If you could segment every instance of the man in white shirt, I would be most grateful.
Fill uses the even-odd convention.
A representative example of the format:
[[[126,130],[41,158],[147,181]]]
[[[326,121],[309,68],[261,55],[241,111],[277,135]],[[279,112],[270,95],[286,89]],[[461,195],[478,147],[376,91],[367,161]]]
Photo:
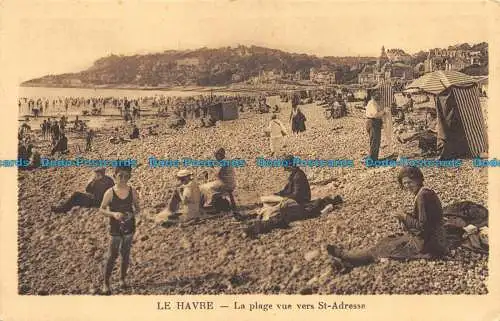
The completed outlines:
[[[371,97],[371,99],[366,106],[366,113],[367,121],[366,125],[367,131],[369,135],[370,146],[370,150],[369,157],[373,160],[378,160],[379,151],[380,147],[381,139],[382,119],[385,114],[385,112],[383,108],[379,102],[380,97],[378,91],[373,91]]]
[[[181,170],[175,175],[179,181],[179,184],[173,192],[168,204],[167,208],[156,216],[155,221],[160,224],[169,222],[172,223],[176,222],[178,219],[183,220],[199,217],[202,213],[201,195],[199,187],[197,183],[193,178],[193,173],[187,170]]]

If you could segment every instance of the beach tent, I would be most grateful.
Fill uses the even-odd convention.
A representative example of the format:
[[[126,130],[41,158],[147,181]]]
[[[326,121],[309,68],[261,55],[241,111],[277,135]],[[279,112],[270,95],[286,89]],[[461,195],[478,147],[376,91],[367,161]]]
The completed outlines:
[[[407,86],[407,89],[416,88],[433,95],[435,99],[437,118],[437,146],[441,159],[448,159],[462,157],[478,157],[487,151],[487,140],[485,128],[485,123],[479,99],[479,92],[477,84],[472,77],[456,71],[436,71],[425,75],[417,79]]]
[[[214,104],[210,106],[209,107],[209,113],[215,120],[220,121],[233,120],[238,118],[239,116],[238,107],[236,103],[237,102],[223,102],[221,103]]]
[[[489,77],[487,76],[482,76],[484,77],[480,77],[476,78],[476,81],[480,90],[486,94],[487,97],[488,93],[488,87]]]
[[[394,152],[393,147],[393,142],[392,138],[393,134],[392,113],[392,105],[395,103],[394,90],[393,86],[390,81],[380,81],[376,86],[368,89],[369,97],[374,90],[378,91],[380,95],[380,103],[383,108],[386,112],[383,118],[383,130],[382,135],[384,144],[388,146],[388,152],[391,156]]]

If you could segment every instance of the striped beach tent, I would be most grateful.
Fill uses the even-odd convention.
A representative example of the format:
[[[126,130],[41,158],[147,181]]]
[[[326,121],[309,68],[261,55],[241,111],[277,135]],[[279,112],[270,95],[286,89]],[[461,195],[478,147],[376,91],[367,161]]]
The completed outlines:
[[[394,91],[392,84],[388,81],[384,81],[379,84],[378,88],[380,95],[380,102],[386,112],[383,121],[383,138],[385,143],[388,147],[388,153],[392,155],[394,151],[393,146],[393,135],[392,112],[392,106],[395,102]]]
[[[394,151],[393,146],[393,135],[392,112],[392,106],[395,102],[394,92],[394,88],[389,80],[381,80],[376,86],[369,89],[369,92],[376,91],[380,94],[380,100],[379,102],[383,108],[386,112],[382,120],[383,124],[383,130],[382,134],[383,144],[388,146],[388,154],[393,154]]]
[[[441,159],[447,159],[463,157],[478,157],[488,151],[485,123],[479,99],[479,90],[477,84],[472,77],[455,71],[437,71],[423,76],[406,87],[409,88],[418,88],[435,96],[438,125],[437,144]]]
[[[436,97],[436,106],[438,118],[438,148],[442,159],[446,159],[462,157],[478,157],[482,154],[488,151],[485,123],[479,99],[479,93],[477,83],[465,86],[451,86]]]
[[[457,71],[441,71],[441,70],[426,74],[423,76],[413,81],[413,82],[406,86],[406,89],[418,89],[432,94],[437,95],[445,90],[451,86],[455,85],[459,85],[475,83],[472,77]]]

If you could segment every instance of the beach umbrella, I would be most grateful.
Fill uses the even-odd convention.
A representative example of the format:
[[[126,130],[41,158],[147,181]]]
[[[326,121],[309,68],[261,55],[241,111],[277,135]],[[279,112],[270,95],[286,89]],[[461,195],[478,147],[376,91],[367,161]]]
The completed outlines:
[[[467,75],[457,71],[441,71],[441,70],[426,74],[409,84],[405,89],[419,89],[426,92],[436,95],[442,92],[446,89],[454,85],[462,85],[474,83],[474,79]]]

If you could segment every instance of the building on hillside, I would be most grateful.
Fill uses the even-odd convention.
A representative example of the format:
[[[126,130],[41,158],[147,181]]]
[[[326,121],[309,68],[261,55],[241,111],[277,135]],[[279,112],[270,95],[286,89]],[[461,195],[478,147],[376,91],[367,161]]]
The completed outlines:
[[[303,80],[302,73],[301,71],[296,71],[294,75],[293,76],[293,80],[295,81],[299,81]]]
[[[239,73],[234,73],[231,78],[232,82],[241,82],[243,79],[242,75],[238,74]]]
[[[390,49],[388,50],[387,50],[386,54],[389,60],[390,61],[394,63],[398,62],[402,63],[407,64],[411,63],[412,58],[410,55],[399,49]]]
[[[476,64],[480,65],[481,57],[481,52],[477,51],[464,50],[458,49],[433,49],[429,51],[427,58],[425,62],[425,72],[432,72],[438,70],[450,70],[459,71],[471,65]]]
[[[389,58],[386,52],[384,47],[382,47],[380,56],[378,58],[376,63],[369,64],[364,67],[362,71],[358,75],[358,83],[366,86],[374,85],[381,81],[394,80],[412,80],[414,77],[414,72],[412,67],[408,65],[401,62],[392,62]]]
[[[243,57],[250,56],[251,54],[250,50],[246,47],[241,45],[239,45],[235,50],[237,54],[241,57]]]
[[[201,63],[200,62],[198,58],[183,58],[185,59],[180,59],[176,60],[177,67],[178,66],[197,66]]]
[[[362,71],[358,74],[358,83],[362,85],[372,85],[377,84],[380,79],[381,75],[382,74],[377,71],[377,65],[375,64],[368,64],[370,65],[365,65],[365,66]]]
[[[321,84],[325,85],[330,84],[335,84],[336,82],[336,74],[334,71],[330,71],[325,67],[323,67],[318,70],[314,67],[310,69],[309,76],[310,81],[317,84]]]
[[[383,72],[384,78],[385,80],[394,79],[409,80],[413,80],[414,76],[414,72],[413,67],[410,66],[400,62],[392,63],[389,62],[384,65],[381,70]]]
[[[470,64],[473,65],[481,65],[481,60],[482,56],[480,51],[473,51],[475,52],[470,52]]]
[[[385,48],[386,47],[382,46],[380,55],[379,56],[377,59],[376,66],[378,71],[380,71],[382,67],[383,66],[390,61],[385,50]]]
[[[380,76],[376,71],[377,71],[377,66],[372,64],[373,65],[366,65],[363,69],[358,75],[358,83],[361,85],[372,85],[377,83]]]
[[[77,86],[82,85],[82,81],[80,79],[74,78],[70,78],[72,79],[64,79],[62,82],[63,84],[71,86]]]
[[[422,76],[424,73],[425,75],[425,64],[423,62],[419,62],[414,68],[414,77],[416,78]]]
[[[274,70],[270,71],[261,71],[254,81],[255,82],[259,84],[269,84],[269,83],[273,84],[278,83],[278,82],[281,78],[281,74],[276,71],[277,70]]]
[[[70,81],[71,85],[81,85],[82,83],[83,82],[79,79],[71,79]]]
[[[335,84],[336,82],[336,76],[334,72],[328,72],[322,71],[315,74],[313,79],[311,79],[312,82],[320,84],[325,84],[323,85],[330,84]]]
[[[356,63],[354,64],[350,67],[350,71],[352,72],[360,70],[362,70],[364,66],[364,64],[360,63]]]

